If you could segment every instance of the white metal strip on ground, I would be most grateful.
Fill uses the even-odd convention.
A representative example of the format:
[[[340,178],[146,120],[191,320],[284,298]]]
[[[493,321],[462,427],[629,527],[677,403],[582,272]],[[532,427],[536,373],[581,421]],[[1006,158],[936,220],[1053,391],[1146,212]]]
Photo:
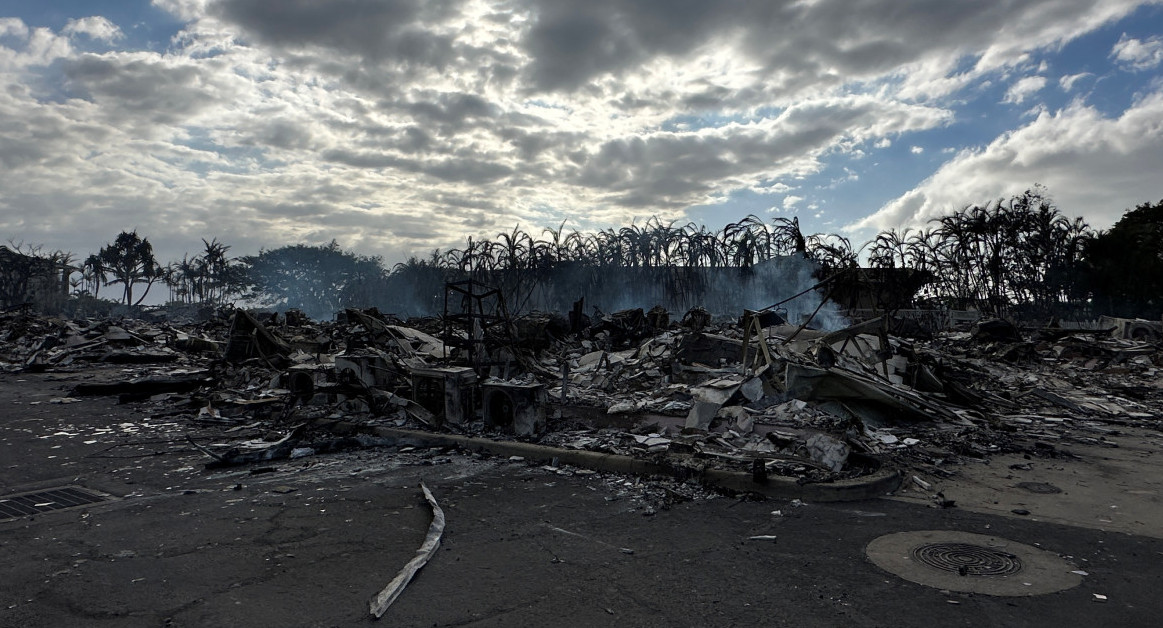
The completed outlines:
[[[402,592],[418,570],[424,566],[439,548],[442,534],[445,526],[445,516],[429,489],[421,482],[421,487],[425,497],[433,511],[433,518],[424,542],[413,557],[388,585],[373,598],[370,603],[370,612],[377,619],[381,617]]]

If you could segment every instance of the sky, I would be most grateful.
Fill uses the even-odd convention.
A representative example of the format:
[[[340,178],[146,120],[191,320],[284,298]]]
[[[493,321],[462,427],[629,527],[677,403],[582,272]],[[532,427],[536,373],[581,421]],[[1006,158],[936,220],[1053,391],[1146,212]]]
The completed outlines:
[[[162,263],[202,249],[202,239],[218,238],[240,256],[289,244],[330,242],[389,263],[520,227],[538,237],[546,227],[593,230],[658,219],[718,228],[751,214],[766,220],[796,216],[805,232],[839,233],[859,245],[883,229],[923,228],[932,218],[1043,185],[1061,211],[1107,229],[1130,207],[1163,199],[1163,1],[1108,0],[295,0],[0,0],[0,239],[86,256],[128,229],[150,239]]]

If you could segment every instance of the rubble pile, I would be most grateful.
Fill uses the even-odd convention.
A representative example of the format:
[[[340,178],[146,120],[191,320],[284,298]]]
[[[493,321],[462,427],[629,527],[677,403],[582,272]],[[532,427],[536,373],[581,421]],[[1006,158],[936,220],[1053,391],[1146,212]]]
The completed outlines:
[[[773,312],[746,312],[740,320],[720,321],[698,308],[676,318],[661,308],[584,316],[578,310],[568,317],[533,314],[487,330],[450,328],[437,318],[402,321],[373,310],[346,310],[333,322],[314,322],[293,311],[277,316],[225,309],[204,321],[183,324],[53,319],[18,311],[0,315],[0,368],[7,372],[84,371],[87,377],[68,396],[116,395],[121,402],[146,404],[149,414],[187,422],[199,436],[188,441],[218,466],[307,457],[348,448],[422,446],[392,429],[530,444],[633,459],[670,472],[670,485],[653,487],[652,504],[690,498],[681,487],[714,469],[750,474],[757,483],[776,475],[808,484],[856,478],[886,466],[937,477],[954,475],[958,464],[1014,451],[1040,457],[1067,456],[1072,443],[1103,446],[1125,426],[1160,428],[1163,355],[1157,342],[1111,338],[1100,330],[1019,329],[1004,321],[981,321],[971,329],[942,332],[924,340],[893,336],[900,323],[881,317],[831,332],[790,325]],[[548,473],[574,473],[554,458]]]

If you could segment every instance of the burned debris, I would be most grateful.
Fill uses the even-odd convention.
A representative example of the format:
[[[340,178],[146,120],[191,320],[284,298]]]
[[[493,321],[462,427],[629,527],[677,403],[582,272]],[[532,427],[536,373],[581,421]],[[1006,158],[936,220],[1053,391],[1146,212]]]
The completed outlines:
[[[92,456],[119,459],[182,452],[185,473],[198,473],[196,458],[239,491],[248,477],[273,474],[262,483],[300,472],[358,474],[354,462],[410,470],[423,479],[430,465],[500,468],[551,483],[564,475],[622,501],[628,511],[651,517],[681,502],[718,497],[787,499],[794,508],[811,502],[865,499],[906,490],[934,508],[954,508],[962,498],[944,481],[1001,454],[1018,454],[1032,461],[1067,458],[1074,446],[1115,447],[1110,438],[1133,426],[1159,429],[1161,348],[1151,320],[1105,318],[1086,325],[1055,320],[1033,325],[966,312],[909,310],[903,287],[875,297],[896,273],[876,273],[856,279],[845,269],[783,287],[775,303],[716,314],[700,305],[673,312],[662,305],[605,312],[580,298],[565,312],[509,312],[505,292],[475,278],[446,284],[443,315],[405,319],[370,308],[345,307],[330,321],[315,321],[294,309],[279,313],[221,307],[184,319],[155,315],[145,320],[46,316],[25,307],[0,314],[0,369],[12,373],[71,374],[71,389],[47,403],[75,403],[89,396],[110,396],[149,417],[115,426],[120,440]],[[446,519],[432,492],[420,484],[432,517],[422,546],[385,587],[391,569],[383,569],[366,610],[379,619],[440,547]],[[1046,482],[1017,482],[1014,490],[1048,495],[1060,489]],[[872,311],[850,308],[844,320],[832,300],[837,294]],[[283,483],[269,490],[280,495],[298,490]],[[758,534],[747,539],[774,543],[776,535]]]
[[[0,365],[7,371],[71,370],[101,364],[100,376],[74,387],[69,396],[116,395],[121,402],[153,404],[202,428],[220,429],[221,437],[192,436],[190,445],[206,454],[210,467],[268,462],[367,446],[440,448],[651,475],[762,494],[821,496],[820,488],[876,477],[878,492],[888,492],[905,476],[916,489],[956,473],[959,463],[1017,451],[1040,457],[1068,455],[1071,443],[1099,444],[1126,425],[1158,426],[1161,355],[1154,338],[1128,322],[1102,328],[1024,328],[993,318],[910,337],[898,335],[899,319],[888,314],[831,330],[817,329],[808,316],[793,325],[776,309],[746,311],[740,318],[713,317],[700,307],[675,315],[660,307],[589,316],[544,314],[509,317],[501,292],[478,283],[449,284],[446,316],[402,321],[373,309],[346,309],[332,322],[315,322],[295,312],[270,316],[226,308],[196,324],[67,320],[19,312],[0,315]]]

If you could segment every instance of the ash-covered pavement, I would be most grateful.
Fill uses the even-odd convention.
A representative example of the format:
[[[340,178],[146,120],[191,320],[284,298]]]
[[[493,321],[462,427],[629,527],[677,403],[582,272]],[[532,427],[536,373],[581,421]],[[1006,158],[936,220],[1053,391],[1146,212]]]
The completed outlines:
[[[1028,459],[1031,470],[995,469],[1015,485],[1024,473],[1080,473],[1092,485],[1110,481],[1110,486],[1083,494],[1058,477],[1061,493],[1036,495],[1066,511],[1109,506],[1101,502],[1137,499],[1140,512],[1129,521],[1106,517],[1118,529],[1146,528],[1143,534],[1104,530],[1102,519],[1050,524],[1035,505],[1026,514],[949,504],[943,509],[916,485],[895,497],[847,503],[804,503],[717,494],[694,484],[422,448],[374,447],[218,469],[206,469],[207,458],[184,438],[222,439],[221,426],[198,427],[177,416],[159,416],[153,404],[119,404],[108,396],[65,401],[75,384],[109,374],[80,369],[71,373],[25,373],[0,375],[0,490],[4,495],[72,484],[111,496],[110,502],[1,521],[0,626],[349,626],[376,623],[394,626],[628,625],[951,626],[1156,625],[1162,557],[1150,433],[1106,436],[1113,445],[1123,440],[1133,455],[1116,461],[1102,460],[1109,446],[1075,445],[1072,456],[1046,464]],[[884,571],[865,556],[866,545],[888,533],[950,529],[1049,550],[1083,573],[1071,589],[1034,596],[1002,597],[924,586]],[[368,615],[368,602],[410,558],[423,540],[432,515],[417,485],[424,480],[448,517],[441,548],[378,622]],[[951,477],[939,489],[947,496],[981,490],[988,479],[961,482]],[[1020,571],[1008,578],[1035,580],[1040,574]]]

